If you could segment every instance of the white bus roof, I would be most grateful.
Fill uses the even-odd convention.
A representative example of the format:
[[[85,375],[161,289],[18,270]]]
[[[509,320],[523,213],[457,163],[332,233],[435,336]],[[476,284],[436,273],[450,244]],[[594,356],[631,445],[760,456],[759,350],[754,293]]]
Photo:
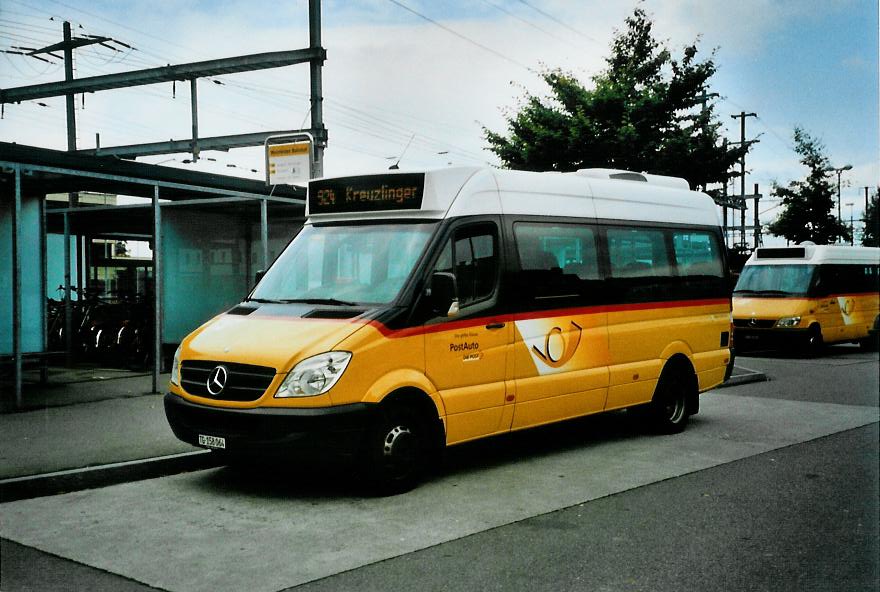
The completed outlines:
[[[317,179],[310,183],[306,214],[311,222],[388,219],[434,219],[483,214],[509,214],[558,216],[719,226],[718,216],[714,201],[706,194],[689,190],[684,179],[608,169],[586,169],[571,173],[517,171],[472,167],[450,167],[418,173],[390,171],[375,175]],[[363,208],[350,205],[354,201],[365,204]]]
[[[822,264],[880,263],[880,248],[855,246],[801,244],[801,245],[781,247],[760,247],[754,251],[745,265]]]

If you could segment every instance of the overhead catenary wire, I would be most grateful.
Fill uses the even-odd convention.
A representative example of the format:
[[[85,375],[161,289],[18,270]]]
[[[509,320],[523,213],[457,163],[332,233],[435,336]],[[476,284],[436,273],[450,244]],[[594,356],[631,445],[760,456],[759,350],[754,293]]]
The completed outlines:
[[[565,39],[544,28],[539,26],[525,18],[510,11],[502,6],[488,0],[483,0],[485,3],[499,11],[524,24],[542,33],[551,39],[557,42],[564,42],[573,45]]]
[[[388,117],[382,117],[377,107],[352,106],[354,100],[325,98],[327,120],[351,133],[371,138],[370,143],[383,142],[394,143],[415,134],[412,151],[433,155],[446,151],[455,158],[484,163],[487,156],[456,145],[454,140],[442,137],[454,126],[446,122],[429,121],[394,110],[387,109]],[[123,63],[133,64],[138,63],[148,67],[165,65],[175,60],[150,50],[133,50],[121,55],[119,51],[104,55],[98,47],[78,48],[77,73],[83,76],[106,73],[106,67]],[[77,102],[78,118],[82,119],[81,134],[90,137],[85,130],[92,127],[99,129],[141,127],[137,136],[142,136],[146,126],[134,126],[123,118],[104,114],[96,116],[96,111],[83,111]],[[290,112],[291,103],[272,96],[271,92],[261,94],[259,88],[250,89],[241,84],[238,90],[250,99]],[[55,4],[66,7],[156,39],[165,44],[191,50],[161,38],[56,0],[51,0]],[[268,127],[260,119],[237,110],[227,110],[225,119],[248,122],[251,126]],[[307,112],[308,95],[300,93],[301,99],[292,107],[297,113]],[[441,137],[435,137],[423,131],[425,126],[435,127]],[[217,113],[225,111],[206,105],[201,110],[206,113]],[[82,23],[77,23],[78,35],[92,27]],[[400,115],[419,123],[414,126],[400,122]],[[42,13],[62,20],[55,14],[43,9]],[[169,97],[160,90],[155,90],[155,96]],[[225,79],[225,85],[236,86],[232,79]],[[469,134],[472,130],[462,126],[457,128]],[[50,71],[54,66],[48,66],[44,71]],[[64,18],[72,23],[77,19]],[[55,41],[55,37],[41,41]],[[9,1],[24,5],[19,0]],[[287,95],[297,95],[288,90]],[[50,32],[55,29],[45,27]],[[336,137],[334,143],[341,139]]]
[[[519,2],[565,28],[586,39],[594,43],[599,44],[597,40],[590,36],[572,27],[563,21],[557,18],[551,14],[543,10],[536,7],[525,0],[519,0]]]
[[[468,43],[475,46],[504,60],[535,74],[535,70],[508,56],[466,36],[443,24],[423,14],[416,11],[408,6],[397,0],[387,0],[390,2],[432,24],[463,40]]]
[[[349,117],[347,122],[342,125],[353,131],[370,133],[369,126],[371,122],[367,121],[358,121],[357,116]],[[129,55],[125,55],[120,61],[136,61],[149,66],[154,66],[163,60],[154,61],[143,58],[136,58],[131,60]],[[480,160],[483,155],[477,155],[458,148],[453,148],[458,154],[466,158]],[[424,147],[437,152],[437,147],[444,148],[450,147],[450,142],[443,140],[435,140],[436,145]],[[85,59],[80,62],[80,69],[84,74],[93,69],[86,66],[95,65],[93,61]],[[399,127],[398,129],[390,130],[390,132],[402,135],[412,133],[408,128]],[[267,97],[254,97],[265,102],[274,103],[278,106],[286,106],[279,101],[275,101]],[[108,58],[104,58],[100,65],[106,65],[115,61],[119,57],[115,54]],[[387,120],[379,123],[379,128],[389,125]],[[364,112],[364,117],[369,118],[373,116]],[[389,133],[389,129],[383,129],[382,134]],[[339,105],[342,110],[347,108],[343,105]],[[257,120],[250,119],[253,124]],[[365,129],[362,124],[368,125]],[[244,119],[239,115],[238,119]]]

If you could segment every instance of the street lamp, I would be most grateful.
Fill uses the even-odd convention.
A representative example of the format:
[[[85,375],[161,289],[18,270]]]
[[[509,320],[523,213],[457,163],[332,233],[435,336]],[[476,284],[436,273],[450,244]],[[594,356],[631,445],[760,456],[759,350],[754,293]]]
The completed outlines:
[[[841,167],[828,167],[822,171],[826,173],[830,172],[834,172],[837,174],[838,184],[837,198],[838,212],[838,222],[842,225],[841,208],[841,175],[843,171],[847,171],[852,169],[852,165],[848,164]]]
[[[849,206],[850,212],[850,224],[851,238],[850,243],[852,247],[854,244],[854,236],[853,213],[853,202],[847,202],[845,205]]]

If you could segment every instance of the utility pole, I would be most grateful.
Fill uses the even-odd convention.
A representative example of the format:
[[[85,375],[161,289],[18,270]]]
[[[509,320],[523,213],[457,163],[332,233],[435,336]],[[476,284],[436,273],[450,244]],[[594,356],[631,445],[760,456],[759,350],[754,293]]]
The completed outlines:
[[[704,114],[707,109],[707,104],[709,99],[714,98],[720,97],[720,94],[714,92],[710,93],[706,93],[705,90],[701,94],[695,97],[697,101],[701,104],[701,112]]]
[[[73,47],[72,43],[71,24],[66,20],[63,24],[63,43],[64,59],[65,81],[70,83],[73,79]],[[75,97],[73,93],[66,93],[66,102],[67,136],[68,151],[76,151],[76,132],[75,109],[74,103]]]
[[[850,213],[850,231],[851,235],[850,240],[850,246],[854,246],[854,229],[853,210],[854,202],[847,202],[847,206],[849,207]]]
[[[71,83],[74,79],[74,61],[73,50],[78,47],[96,44],[100,44],[110,47],[107,43],[111,38],[96,36],[85,38],[73,38],[70,21],[63,21],[63,42],[28,51],[25,55],[46,61],[39,55],[44,54],[58,58],[54,51],[63,50],[65,83]],[[72,322],[71,281],[69,263],[69,229],[68,216],[65,214],[65,250],[66,254],[64,307],[65,315],[65,341],[68,365],[72,362],[73,337]],[[76,151],[75,92],[65,92],[66,107],[67,147],[70,152]],[[81,236],[76,237],[77,285],[82,290],[86,273],[82,264],[84,247]],[[76,192],[68,193],[70,208],[77,207],[79,196]]]
[[[740,160],[740,167],[741,177],[740,181],[741,189],[740,195],[742,203],[741,218],[741,232],[742,248],[744,249],[746,245],[745,232],[745,219],[746,215],[745,200],[745,190],[746,176],[745,157],[746,151],[744,150]],[[745,148],[747,143],[745,138],[746,134],[746,128],[745,123],[747,117],[757,117],[756,113],[747,113],[743,111],[739,114],[730,116],[734,119],[740,119],[741,136],[739,145]],[[756,139],[751,142],[756,142]]]
[[[762,231],[759,216],[759,201],[762,196],[759,192],[759,184],[755,183],[754,186],[754,192],[752,196],[754,200],[754,248],[756,249],[762,245]]]
[[[725,247],[728,247],[727,231],[728,227],[728,203],[729,199],[728,194],[728,185],[726,181],[723,183],[722,196],[723,203],[722,205],[723,219],[722,226],[725,242]],[[727,152],[728,141],[724,137],[723,144],[723,148],[725,155]]]
[[[322,90],[322,60],[310,60],[310,94],[311,132],[315,140],[312,178],[323,177],[323,154],[327,141],[327,133],[323,123],[322,106],[323,101]],[[310,44],[310,50],[321,50],[321,0],[309,0]]]
[[[63,21],[63,42],[28,51],[25,55],[39,59],[42,54],[58,57],[54,52],[62,49],[63,55],[65,78],[65,83],[71,83],[74,79],[74,61],[73,50],[77,48],[90,45],[99,44],[117,51],[108,43],[115,41],[111,38],[99,36],[73,37],[70,22]],[[76,151],[75,93],[71,91],[65,93],[66,99],[67,141],[68,151]]]
[[[842,172],[847,171],[852,169],[852,164],[848,164],[841,167],[828,167],[822,171],[826,173],[837,173],[837,218],[839,225],[844,226],[845,225],[842,219],[841,210],[841,178]],[[839,235],[835,240],[835,244],[839,241],[841,237]]]

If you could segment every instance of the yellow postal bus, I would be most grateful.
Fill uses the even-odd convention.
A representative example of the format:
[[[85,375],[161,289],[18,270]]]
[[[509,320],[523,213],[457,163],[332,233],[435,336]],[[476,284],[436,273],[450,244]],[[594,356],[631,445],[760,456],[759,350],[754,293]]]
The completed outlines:
[[[440,171],[321,179],[309,183],[306,223],[244,301],[186,336],[174,358],[170,391],[164,399],[168,420],[179,439],[236,457],[284,452],[357,459],[372,483],[387,492],[412,487],[431,455],[449,445],[609,410],[638,406],[664,432],[678,432],[698,409],[698,394],[720,384],[731,370],[729,281],[715,205],[707,195],[690,191],[685,180],[597,168],[564,174],[451,167]]]
[[[878,299],[880,252],[879,248],[805,244],[797,246],[757,248],[747,262],[733,292],[733,313],[737,351],[767,347],[798,348],[814,354],[820,352],[825,343],[858,342],[867,347],[875,347],[879,322]]]

